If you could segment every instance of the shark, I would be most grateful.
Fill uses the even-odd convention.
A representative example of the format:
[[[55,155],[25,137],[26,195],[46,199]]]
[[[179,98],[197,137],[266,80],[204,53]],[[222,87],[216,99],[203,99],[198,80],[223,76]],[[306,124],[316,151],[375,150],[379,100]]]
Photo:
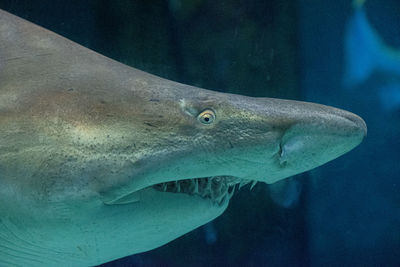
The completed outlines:
[[[258,98],[217,92],[178,83],[149,74],[115,61],[21,18],[0,10],[0,266],[85,266],[96,265],[126,256],[154,249],[214,219],[223,213],[237,187],[257,182],[272,183],[319,166],[344,154],[360,144],[367,132],[366,124],[359,116],[337,108],[306,102],[268,98]]]

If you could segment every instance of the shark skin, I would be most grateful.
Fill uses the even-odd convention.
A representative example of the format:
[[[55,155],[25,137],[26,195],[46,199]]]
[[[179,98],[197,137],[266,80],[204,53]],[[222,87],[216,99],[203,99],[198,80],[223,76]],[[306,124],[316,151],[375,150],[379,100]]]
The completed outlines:
[[[256,181],[272,183],[319,166],[351,150],[361,142],[367,131],[364,121],[358,116],[346,111],[313,103],[266,98],[256,98],[210,91],[163,79],[119,63],[0,9],[0,266],[81,266],[96,265],[126,256],[154,249],[214,219],[226,209],[236,184],[244,184]]]

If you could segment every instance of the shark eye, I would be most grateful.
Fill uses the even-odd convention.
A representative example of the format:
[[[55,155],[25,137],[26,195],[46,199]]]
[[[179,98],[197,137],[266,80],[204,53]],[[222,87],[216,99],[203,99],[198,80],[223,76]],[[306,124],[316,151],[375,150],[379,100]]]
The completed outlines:
[[[215,118],[215,112],[209,109],[206,109],[199,114],[197,118],[198,120],[199,121],[204,124],[210,124],[214,122]]]

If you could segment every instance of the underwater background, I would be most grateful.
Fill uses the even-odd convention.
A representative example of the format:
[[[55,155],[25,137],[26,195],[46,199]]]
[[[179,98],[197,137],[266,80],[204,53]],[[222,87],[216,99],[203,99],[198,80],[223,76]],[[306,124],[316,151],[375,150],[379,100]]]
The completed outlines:
[[[101,266],[384,266],[400,266],[400,2],[396,0],[323,0],[238,0],[234,1],[190,0],[120,0],[116,1],[98,0],[0,0],[0,8],[36,23],[107,56],[139,69],[173,80],[213,90],[255,96],[263,96],[312,101],[348,110],[362,116],[368,126],[368,136],[361,145],[349,153],[321,167],[272,185],[258,184],[250,191],[249,187],[242,188],[232,199],[228,209],[217,219],[155,250],[121,259]]]

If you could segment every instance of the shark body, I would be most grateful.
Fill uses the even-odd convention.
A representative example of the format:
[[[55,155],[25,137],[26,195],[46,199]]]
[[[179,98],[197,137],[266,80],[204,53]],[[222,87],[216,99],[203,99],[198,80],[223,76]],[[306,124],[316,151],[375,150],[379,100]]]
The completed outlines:
[[[169,81],[135,69],[114,61],[20,18],[0,10],[0,266],[35,266],[54,265],[81,266],[96,265],[122,257],[156,248],[217,217],[226,209],[235,185],[256,181],[271,183],[318,166],[347,152],[360,143],[366,133],[365,121],[352,113],[319,104],[267,98],[256,98],[215,92]]]

